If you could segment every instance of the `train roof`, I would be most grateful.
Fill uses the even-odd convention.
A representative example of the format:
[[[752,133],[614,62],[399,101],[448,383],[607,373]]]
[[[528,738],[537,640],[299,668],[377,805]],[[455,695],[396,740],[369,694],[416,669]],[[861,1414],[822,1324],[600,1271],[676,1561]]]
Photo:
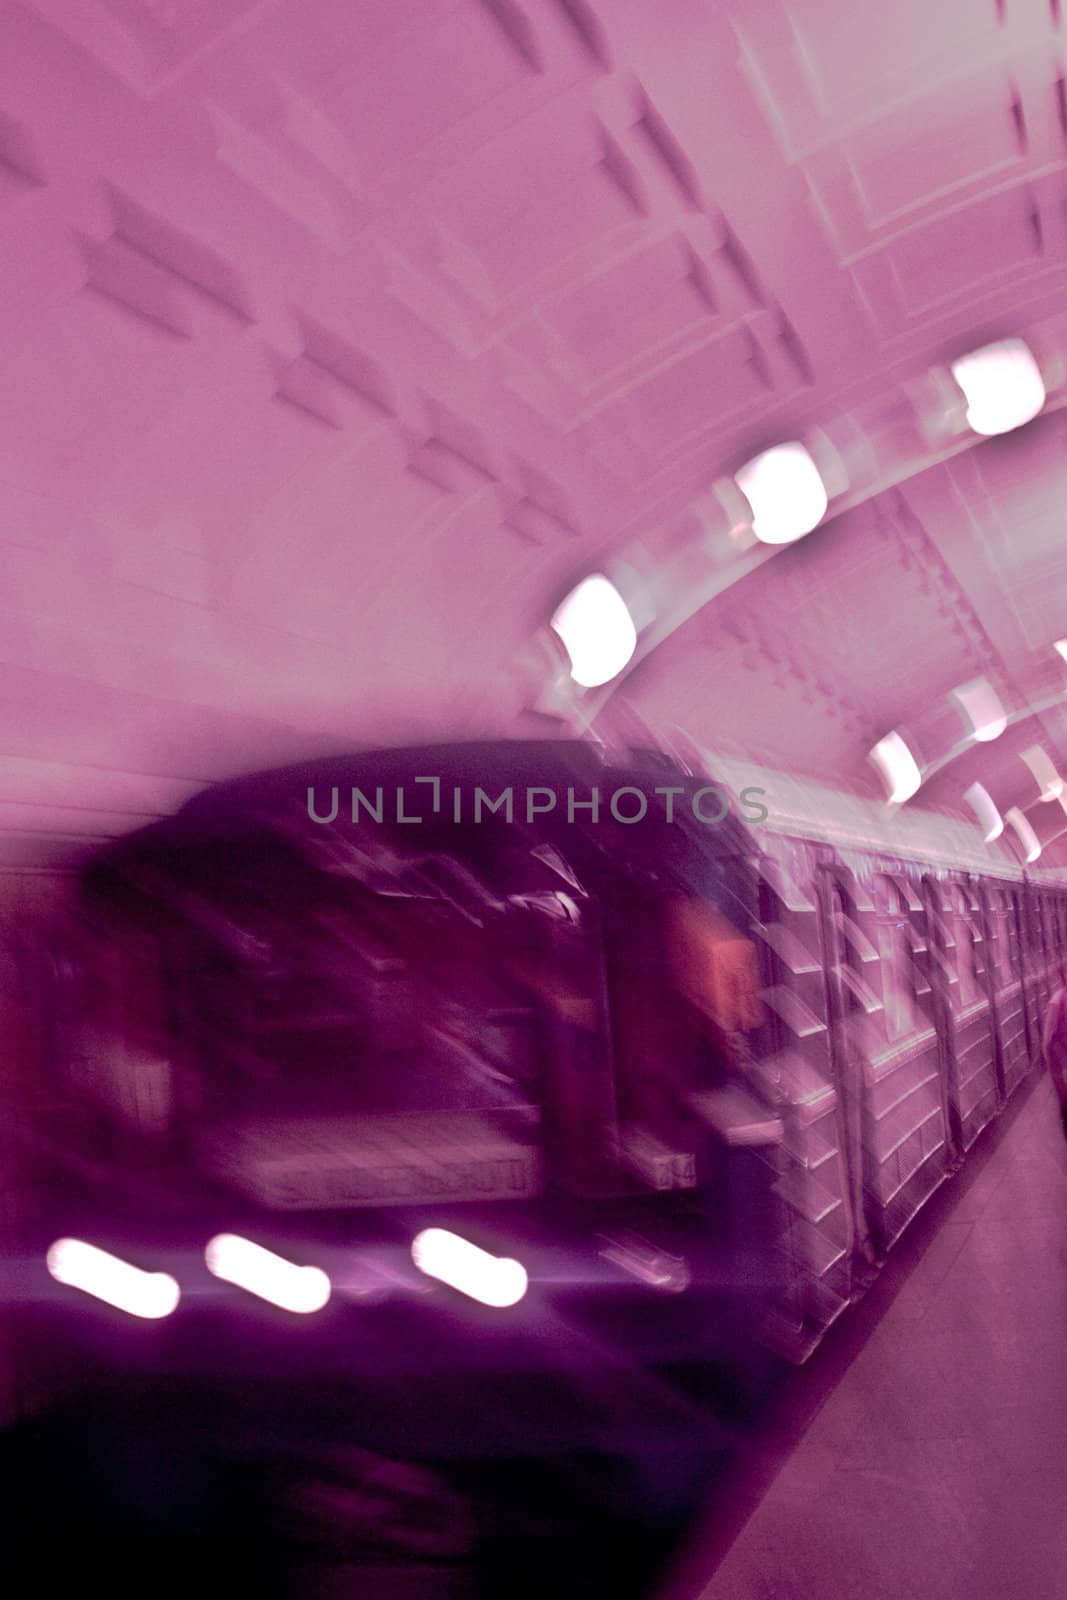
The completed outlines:
[[[514,790],[516,820],[522,825],[520,810],[524,791],[543,788],[563,799],[570,788],[579,804],[597,790],[605,813],[612,793],[624,787],[639,789],[651,801],[657,785],[691,793],[713,780],[691,772],[671,754],[654,748],[620,751],[586,739],[486,739],[350,751],[244,775],[212,785],[193,796],[174,814],[108,843],[87,862],[83,873],[89,878],[138,858],[229,841],[286,814],[307,823],[312,797],[317,818],[329,816],[336,790],[338,822],[343,826],[351,815],[350,793],[357,791],[369,808],[386,795],[383,813],[386,824],[395,791],[403,789],[405,813],[420,811],[440,836],[452,834],[451,795],[459,790],[466,808],[460,827],[470,819],[476,789],[495,801],[506,788]],[[655,836],[654,850],[671,840],[696,831],[704,838],[709,858],[752,851],[752,838],[735,813],[713,827],[665,828],[660,820],[647,829],[616,828],[623,852],[641,856],[641,842]],[[526,826],[541,834],[562,833],[562,807]],[[439,818],[428,815],[435,799],[430,787],[417,788],[417,779],[439,781],[441,798]],[[490,831],[497,827],[497,818],[487,812],[482,819]],[[429,831],[418,836],[430,843]]]

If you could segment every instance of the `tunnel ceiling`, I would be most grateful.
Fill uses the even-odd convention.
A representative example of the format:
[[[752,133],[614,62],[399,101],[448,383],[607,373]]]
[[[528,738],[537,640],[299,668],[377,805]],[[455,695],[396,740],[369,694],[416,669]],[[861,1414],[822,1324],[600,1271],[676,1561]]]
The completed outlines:
[[[4,335],[0,484],[6,546],[0,736],[0,860],[43,861],[67,842],[126,830],[223,774],[370,741],[524,727],[526,645],[570,583],[643,538],[652,551],[711,485],[753,452],[832,418],[892,418],[893,396],[962,349],[1062,319],[1067,257],[1067,49],[1055,0],[900,2],[643,0],[28,0],[3,6],[0,83],[0,306]],[[874,794],[865,754],[876,739],[956,684],[989,672],[1020,682],[1067,627],[1064,526],[1067,436],[1055,409],[1020,434],[928,460],[903,430],[884,487],[714,598],[637,669],[620,691],[653,726],[681,725],[696,741]],[[1058,709],[972,754],[930,786],[933,802],[958,811],[961,786],[1036,740],[1067,762],[1067,721]]]

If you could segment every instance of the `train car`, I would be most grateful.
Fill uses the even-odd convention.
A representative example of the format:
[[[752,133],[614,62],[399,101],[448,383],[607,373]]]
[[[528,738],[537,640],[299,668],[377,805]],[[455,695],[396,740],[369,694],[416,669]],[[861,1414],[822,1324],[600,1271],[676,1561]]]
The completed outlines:
[[[767,1022],[758,1037],[755,1074],[784,1125],[780,1218],[794,1268],[790,1312],[794,1350],[805,1358],[871,1279],[904,1231],[1040,1062],[1041,1025],[1060,951],[1067,894],[978,842],[969,827],[931,814],[910,816],[752,765],[721,759],[714,764],[721,779],[740,791],[751,784],[771,798],[768,819],[752,827],[760,885],[758,918],[751,932],[761,951]]]
[[[175,818],[117,843],[89,865],[82,880],[78,924],[56,996],[56,1094],[64,1116],[42,1143],[54,1153],[35,1241],[86,1234],[145,1265],[167,1258],[206,1304],[212,1239],[237,1236],[328,1273],[337,1305],[358,1309],[362,1339],[380,1322],[376,1359],[405,1379],[480,1365],[636,1363],[643,1372],[697,1364],[733,1391],[791,1294],[777,1219],[783,1125],[751,1068],[764,1010],[752,929],[757,889],[749,838],[732,797],[724,810],[706,782],[652,751],[620,761],[595,745],[546,743],[387,751],[249,778],[201,794]],[[470,1260],[517,1262],[526,1293],[487,1312],[498,1290],[432,1253],[445,1232],[477,1248]],[[212,1303],[235,1312],[242,1290],[214,1281]],[[293,1358],[284,1341],[263,1356],[281,1371]]]
[[[63,1369],[192,1384],[208,1410],[236,1395],[269,1418],[270,1447],[367,1507],[363,1478],[408,1467],[424,1487],[403,1489],[392,1558],[414,1583],[413,1550],[430,1523],[463,1527],[469,1484],[491,1498],[517,1460],[639,1460],[624,1513],[691,1495],[788,1362],[806,1360],[1031,1073],[1067,913],[1067,897],[938,817],[888,818],[882,808],[691,751],[613,751],[592,743],[548,742],[385,751],[259,775],[205,791],[174,818],[110,846],[86,867],[51,1006],[52,1072],[36,1130],[40,1200],[25,1229],[31,1340]],[[95,1322],[55,1246],[73,1238],[172,1281],[182,1303],[159,1337],[122,1333],[109,1311]],[[342,1540],[345,1560],[378,1548],[358,1514]],[[438,1539],[438,1568],[460,1557]]]
[[[653,751],[618,759],[596,745],[543,743],[384,751],[260,775],[204,792],[175,817],[115,843],[86,865],[50,1000],[51,1069],[34,1128],[37,1190],[21,1231],[26,1270],[18,1332],[26,1370],[40,1392],[103,1388],[134,1431],[167,1405],[232,1439],[288,1483],[279,1509],[314,1543],[324,1523],[307,1510],[309,1482],[361,1583],[379,1555],[377,1523],[390,1524],[392,1579],[413,1594],[434,1566],[433,1594],[465,1559],[440,1531],[488,1520],[493,1550],[522,1549],[530,1585],[569,1517],[592,1525],[608,1501],[629,1528],[688,1503],[766,1388],[766,1348],[791,1289],[777,1221],[782,1122],[750,1070],[763,1011],[752,926],[757,890],[752,848],[735,800]],[[526,1593],[513,1570],[494,1590]],[[130,1270],[138,1301],[113,1288]],[[519,1505],[526,1532],[509,1533]]]
[[[392,1237],[442,1213],[463,1220],[493,1252],[523,1243],[535,1278],[553,1261],[585,1328],[650,1362],[739,1360],[739,1347],[764,1338],[794,1356],[809,1353],[1023,1080],[1035,1060],[1065,899],[1000,859],[983,859],[959,829],[931,833],[930,818],[890,841],[875,810],[790,783],[791,809],[746,824],[735,796],[785,792],[783,777],[720,764],[714,826],[692,797],[711,794],[710,762],[648,749],[619,758],[598,745],[545,742],[383,752],[243,779],[203,793],[176,818],[113,846],[84,873],[79,936],[57,996],[57,1068],[66,1123],[48,1142],[72,1157],[58,1193],[113,1230],[122,1207],[152,1228],[240,1226],[324,1254],[357,1236],[369,1260],[381,1217]],[[97,1164],[106,1186],[73,1182]],[[686,1291],[648,1296],[657,1279]]]

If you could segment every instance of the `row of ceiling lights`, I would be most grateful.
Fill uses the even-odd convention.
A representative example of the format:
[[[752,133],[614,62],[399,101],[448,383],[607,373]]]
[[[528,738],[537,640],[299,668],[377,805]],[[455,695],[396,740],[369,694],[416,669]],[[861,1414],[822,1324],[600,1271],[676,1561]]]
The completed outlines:
[[[1019,722],[1047,707],[1040,697],[1008,716],[995,689],[985,678],[953,690],[943,701],[934,702],[913,726],[892,731],[874,746],[869,757],[884,779],[888,802],[901,805],[912,798],[932,774],[940,770],[971,745],[997,740],[1011,722]],[[1021,752],[1019,760],[1027,768],[1037,791],[1026,809],[1017,804],[1019,782],[991,779],[972,783],[962,796],[979,821],[985,843],[993,843],[1011,826],[1027,864],[1037,861],[1045,845],[1067,831],[1067,785],[1046,751],[1036,744]],[[1054,804],[1056,811],[1041,815],[1035,827],[1033,807]],[[1057,704],[1063,700],[1067,687],[1061,684],[1046,703]],[[1067,661],[1067,639],[1055,642],[1056,654]]]
[[[800,541],[824,520],[832,498],[848,486],[839,482],[841,462],[825,460],[828,451],[794,440],[770,447],[749,461],[734,474],[733,485],[741,494],[740,517],[759,543],[779,547]],[[1012,432],[1037,416],[1046,401],[1045,381],[1035,356],[1022,339],[1003,339],[953,361],[948,368],[962,402],[966,427],[981,438]],[[600,688],[615,679],[628,665],[637,649],[639,628],[621,593],[602,572],[584,578],[564,599],[549,621],[569,656],[571,680],[581,689]]]
[[[771,547],[795,543],[818,527],[828,511],[833,487],[806,444],[793,440],[761,452],[736,472],[732,481],[745,500],[742,515],[756,540]],[[1025,340],[1013,338],[987,345],[950,363],[949,371],[963,403],[965,425],[980,438],[1013,432],[1038,416],[1046,402],[1046,387],[1039,364]],[[552,616],[550,625],[567,650],[572,681],[581,689],[596,689],[613,681],[629,664],[637,648],[639,628],[620,592],[602,572],[586,577],[568,594]],[[955,689],[948,700],[953,714],[964,718],[963,726],[932,742],[933,758],[918,757],[904,730],[890,731],[869,753],[886,781],[888,800],[901,804],[918,792],[926,778],[970,742],[989,742],[1001,736],[1009,721],[994,687],[983,678]],[[975,783],[965,794],[990,843],[1002,834],[1006,822],[1013,827],[1028,863],[1038,859],[1043,844],[1021,808],[1013,805],[1001,812],[983,786]],[[1044,751],[1036,747],[1024,756],[1037,777],[1041,801],[1063,801],[1063,784]],[[1067,640],[1055,646],[1067,660]]]

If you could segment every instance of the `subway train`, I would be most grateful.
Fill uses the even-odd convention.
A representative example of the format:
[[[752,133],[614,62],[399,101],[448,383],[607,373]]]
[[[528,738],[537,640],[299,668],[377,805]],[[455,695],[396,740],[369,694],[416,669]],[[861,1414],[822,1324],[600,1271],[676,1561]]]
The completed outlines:
[[[473,1472],[571,1451],[641,1460],[643,1504],[683,1436],[697,1443],[683,1470],[690,1483],[872,1280],[903,1231],[1030,1074],[1067,924],[1067,897],[982,848],[944,818],[885,820],[883,811],[677,747],[617,750],[585,741],[490,742],[371,752],[243,778],[202,792],[174,817],[110,845],[86,866],[53,985],[49,1088],[28,1239],[53,1351],[79,1318],[80,1362],[187,1383],[300,1392],[301,1414],[358,1441],[358,1459]],[[57,1265],[56,1243],[75,1239],[172,1280],[182,1299],[164,1342],[92,1317],[92,1284]],[[295,1276],[315,1271],[328,1288],[304,1301]]]

